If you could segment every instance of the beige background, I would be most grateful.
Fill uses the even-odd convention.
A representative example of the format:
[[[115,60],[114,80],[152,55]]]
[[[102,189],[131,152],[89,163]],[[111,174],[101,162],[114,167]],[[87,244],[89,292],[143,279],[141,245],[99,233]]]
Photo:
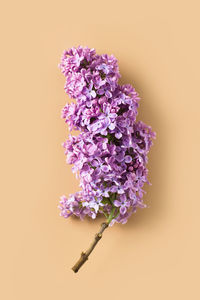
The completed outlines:
[[[200,204],[199,195],[199,75],[200,65],[199,52],[200,48],[199,37],[199,2],[194,0],[146,1],[98,1],[20,1],[3,1],[1,9],[1,119],[1,223],[1,287],[0,291],[2,300],[85,299],[163,299],[200,299],[199,284],[199,270],[200,266],[199,251]],[[80,44],[95,47],[99,53],[113,54],[118,58],[123,82],[134,84],[142,99],[139,112],[139,118],[151,125],[157,133],[157,140],[151,152],[149,160],[151,187],[147,187],[146,202],[151,206],[147,209],[138,211],[125,226],[116,225],[105,232],[104,237],[88,261],[78,274],[74,274],[70,269],[82,250],[88,246],[102,219],[81,222],[77,220],[60,218],[57,207],[60,195],[75,192],[78,188],[78,183],[71,171],[71,167],[66,165],[62,145],[67,133],[64,123],[60,118],[60,111],[67,99],[63,88],[65,79],[57,67],[62,51],[66,48]]]

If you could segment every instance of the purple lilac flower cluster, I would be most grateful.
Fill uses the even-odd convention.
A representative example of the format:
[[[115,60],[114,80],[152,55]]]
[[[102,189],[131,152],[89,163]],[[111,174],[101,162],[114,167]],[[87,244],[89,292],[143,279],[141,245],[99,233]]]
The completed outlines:
[[[60,202],[61,216],[68,217],[72,214],[82,218],[87,215],[95,219],[98,213],[103,213],[107,218],[114,207],[114,213],[111,225],[115,222],[122,223],[126,223],[129,216],[136,211],[137,207],[146,207],[142,200],[144,191],[143,188],[144,183],[148,183],[147,177],[148,169],[146,168],[147,160],[147,155],[152,144],[152,139],[155,138],[155,134],[150,127],[141,122],[136,122],[139,98],[138,94],[131,85],[120,85],[118,81],[120,77],[118,65],[116,58],[112,55],[100,55],[96,54],[95,50],[80,46],[65,51],[61,59],[60,68],[66,79],[65,90],[68,95],[77,101],[65,105],[62,111],[62,117],[69,126],[70,130],[80,130],[79,136],[69,136],[69,139],[63,144],[67,158],[67,163],[73,164],[72,170],[80,180],[81,191],[68,197],[62,196]]]

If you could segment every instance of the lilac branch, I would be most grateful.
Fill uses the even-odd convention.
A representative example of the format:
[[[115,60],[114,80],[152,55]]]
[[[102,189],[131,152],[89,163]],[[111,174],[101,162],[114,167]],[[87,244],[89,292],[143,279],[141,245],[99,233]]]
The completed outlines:
[[[113,218],[116,209],[113,205],[113,207],[109,216],[106,222],[103,222],[101,225],[100,231],[95,235],[94,239],[89,247],[86,251],[81,253],[81,255],[79,259],[72,268],[72,270],[76,273],[77,273],[83,264],[87,261],[89,256],[92,252],[101,238],[104,231],[109,225]]]

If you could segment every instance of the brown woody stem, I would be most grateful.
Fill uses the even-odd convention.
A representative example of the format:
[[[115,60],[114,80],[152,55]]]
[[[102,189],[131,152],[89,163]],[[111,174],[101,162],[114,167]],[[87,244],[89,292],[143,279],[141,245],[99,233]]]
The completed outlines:
[[[94,249],[97,244],[102,237],[102,235],[104,231],[108,226],[109,224],[109,220],[108,222],[104,222],[101,224],[101,228],[99,232],[96,234],[94,239],[87,251],[81,253],[81,257],[79,259],[72,268],[72,270],[76,273],[77,273],[81,266],[87,261],[89,256]]]

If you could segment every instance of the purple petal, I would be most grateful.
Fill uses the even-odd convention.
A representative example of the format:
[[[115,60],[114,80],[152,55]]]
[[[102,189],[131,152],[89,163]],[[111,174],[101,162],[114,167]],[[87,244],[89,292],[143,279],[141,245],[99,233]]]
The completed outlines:
[[[121,202],[117,200],[116,200],[113,202],[116,207],[120,207],[121,206]]]
[[[127,211],[127,210],[125,206],[121,206],[120,208],[120,212],[123,216]]]
[[[110,167],[106,165],[102,165],[101,168],[103,171],[104,172],[108,172],[110,168],[108,168]]]
[[[111,92],[107,90],[105,93],[106,97],[111,98],[112,97],[112,93]]]
[[[126,163],[130,163],[132,161],[132,157],[130,155],[126,155],[125,157],[125,161]]]
[[[97,146],[93,144],[89,144],[87,147],[87,152],[88,150],[89,155],[93,155],[97,149]]]
[[[119,162],[122,162],[124,159],[124,152],[123,151],[121,152],[116,156],[116,160]]]
[[[111,130],[114,130],[116,126],[115,123],[111,123],[109,126],[110,131]]]
[[[93,89],[90,93],[93,98],[97,97],[96,96],[96,93]]]
[[[109,113],[109,117],[113,119],[115,119],[118,115],[115,113]]]
[[[115,137],[118,139],[120,139],[122,136],[121,132],[117,132],[119,133],[115,133]]]
[[[120,200],[123,202],[127,200],[126,195],[125,194],[121,194],[120,196]]]
[[[118,194],[124,194],[124,189],[120,188],[119,190],[118,188]]]
[[[95,167],[99,166],[99,161],[95,159],[93,160],[92,160],[91,164],[94,168]]]
[[[112,193],[116,193],[118,189],[116,185],[114,187],[113,185],[110,189],[110,190]]]
[[[136,195],[130,188],[129,192],[129,196],[131,198],[129,199],[136,200]]]

